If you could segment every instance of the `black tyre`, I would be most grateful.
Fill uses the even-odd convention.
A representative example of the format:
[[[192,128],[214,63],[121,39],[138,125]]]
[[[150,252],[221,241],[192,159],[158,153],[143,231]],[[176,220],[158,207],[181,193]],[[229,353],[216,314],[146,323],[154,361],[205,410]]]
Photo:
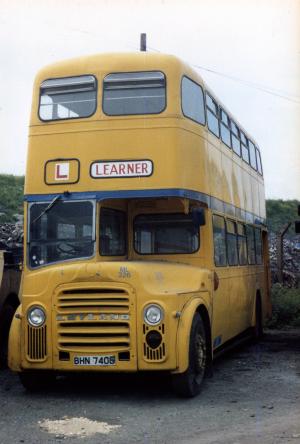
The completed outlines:
[[[254,341],[259,341],[263,336],[263,329],[262,310],[261,301],[259,297],[256,298],[255,317],[255,325],[253,329],[253,335]]]
[[[15,308],[9,304],[5,304],[1,310],[0,321],[0,368],[7,368],[8,348],[8,342],[10,326],[15,312]]]
[[[205,328],[201,317],[197,312],[194,316],[191,328],[189,348],[189,364],[187,369],[184,373],[172,375],[172,382],[174,391],[180,396],[185,397],[193,397],[199,394],[206,371],[207,363],[207,345]]]
[[[51,372],[47,371],[25,371],[18,374],[21,382],[25,389],[31,392],[36,392],[44,390],[54,385],[56,378],[55,374]]]

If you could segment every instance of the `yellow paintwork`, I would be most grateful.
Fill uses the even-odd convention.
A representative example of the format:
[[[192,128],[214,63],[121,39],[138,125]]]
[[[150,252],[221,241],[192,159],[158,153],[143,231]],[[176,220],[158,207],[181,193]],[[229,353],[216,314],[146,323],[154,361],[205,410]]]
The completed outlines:
[[[187,370],[188,364],[188,356],[190,333],[191,328],[194,315],[197,310],[201,307],[205,307],[210,316],[212,315],[211,311],[212,307],[211,292],[204,291],[199,294],[192,294],[188,295],[187,301],[183,308],[181,315],[179,326],[177,332],[177,357],[178,367],[174,373],[182,373]]]
[[[133,249],[133,232],[128,228],[128,255],[119,257],[100,257],[97,247],[94,258],[49,265],[32,271],[26,263],[27,247],[25,234],[25,262],[22,289],[22,304],[19,309],[20,319],[14,319],[10,335],[10,368],[17,371],[28,369],[52,369],[60,371],[88,370],[107,371],[167,370],[184,373],[188,365],[188,347],[190,328],[194,314],[201,307],[206,310],[210,323],[212,343],[218,336],[223,343],[254,324],[255,292],[260,289],[265,300],[268,295],[263,266],[216,268],[214,264],[212,230],[212,210],[199,202],[176,198],[159,198],[155,199],[108,200],[100,204],[106,207],[126,210],[128,214],[128,227],[132,226],[134,217],[139,214],[166,212],[187,212],[191,206],[205,206],[206,225],[200,228],[201,247],[193,254],[139,256]],[[96,55],[58,63],[40,71],[34,85],[25,186],[25,196],[71,192],[177,189],[198,191],[265,219],[264,189],[263,179],[202,126],[183,117],[180,102],[181,79],[184,74],[205,87],[199,75],[175,57],[156,54],[138,53]],[[69,361],[59,359],[59,352],[64,350],[59,344],[60,328],[55,318],[59,313],[58,300],[64,291],[77,291],[81,289],[88,292],[97,289],[124,291],[129,300],[130,326],[130,361],[119,361],[114,367],[74,367],[72,358],[82,352],[71,351]],[[167,80],[167,108],[159,115],[109,117],[102,112],[102,81],[107,74],[115,72],[148,71],[163,71]],[[50,78],[74,76],[93,74],[98,81],[97,112],[90,118],[43,123],[38,119],[39,88],[42,81]],[[90,166],[96,160],[120,160],[151,159],[155,168],[151,177],[142,177],[101,180],[90,177]],[[157,303],[164,308],[164,331],[165,355],[155,363],[145,358],[143,310],[148,303]],[[47,355],[36,362],[27,356],[27,310],[32,305],[44,306],[47,316]],[[77,183],[57,183],[53,177],[56,160],[78,159],[81,167],[78,171],[76,161],[71,162],[71,181],[78,176]],[[214,291],[214,271],[219,276],[219,288]],[[24,233],[27,234],[27,204],[25,204]],[[90,348],[85,354],[97,354],[97,349]],[[99,224],[96,223],[96,238],[99,239]],[[96,216],[99,221],[100,206],[98,202]]]
[[[163,369],[173,370],[184,367],[186,360],[181,364],[179,356],[173,351],[177,349],[177,341],[187,340],[181,335],[177,338],[176,332],[180,323],[181,319],[176,317],[177,310],[182,312],[182,323],[189,322],[194,313],[195,307],[190,300],[195,298],[200,302],[209,306],[208,295],[211,290],[210,272],[196,267],[185,265],[164,263],[157,261],[152,261],[145,264],[141,261],[121,262],[96,262],[89,264],[83,263],[59,265],[54,265],[30,272],[25,276],[23,290],[23,302],[19,312],[21,319],[15,319],[11,331],[11,341],[9,365],[14,370],[33,368],[53,368],[57,370],[70,370],[70,362],[58,361],[58,349],[53,338],[57,337],[55,317],[57,303],[55,295],[64,289],[79,288],[126,288],[132,296],[133,305],[130,310],[130,322],[133,332],[136,324],[137,336],[132,335],[131,352],[131,360],[116,366],[112,370],[123,370],[127,371]],[[164,323],[166,327],[166,357],[163,363],[147,363],[142,358],[142,341],[136,343],[136,338],[141,337],[143,322],[143,309],[150,301],[161,305],[165,311]],[[18,352],[19,346],[12,338],[19,337],[21,324],[22,331],[26,330],[27,323],[26,314],[28,307],[37,303],[46,309],[47,315],[48,341],[48,350],[53,350],[43,362],[33,363],[26,358],[26,347],[21,347],[21,357]],[[129,277],[120,278],[120,268],[126,265]]]
[[[237,156],[217,139],[208,132],[207,128],[183,117],[180,102],[180,87],[182,75],[186,75],[204,86],[202,79],[196,72],[173,56],[136,53],[138,54],[113,54],[92,56],[55,64],[40,71],[35,80],[29,137],[28,157],[25,184],[25,194],[44,194],[68,191],[76,192],[102,190],[117,190],[176,188],[200,191],[265,219],[264,193],[263,180]],[[38,119],[39,85],[48,78],[74,76],[86,73],[96,75],[98,82],[98,105],[102,103],[102,80],[108,74],[114,72],[144,71],[159,70],[165,73],[167,80],[167,106],[165,111],[160,114],[148,116],[124,116],[116,117],[106,116],[99,105],[95,114],[89,118],[44,123]],[[154,165],[154,173],[151,177],[123,178],[115,183],[111,181],[90,178],[90,166],[94,160],[141,159],[150,157]],[[44,179],[46,162],[58,158],[76,158],[80,160],[80,181],[72,185],[61,183],[49,188]]]

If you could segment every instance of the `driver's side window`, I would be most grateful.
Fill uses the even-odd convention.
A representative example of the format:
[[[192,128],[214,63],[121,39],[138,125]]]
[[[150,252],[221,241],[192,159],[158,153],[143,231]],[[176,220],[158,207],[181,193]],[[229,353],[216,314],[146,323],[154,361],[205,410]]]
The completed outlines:
[[[100,215],[100,255],[105,256],[123,256],[127,254],[127,238],[126,234],[127,230],[127,221],[126,214],[122,211],[113,209],[105,208],[101,208]]]

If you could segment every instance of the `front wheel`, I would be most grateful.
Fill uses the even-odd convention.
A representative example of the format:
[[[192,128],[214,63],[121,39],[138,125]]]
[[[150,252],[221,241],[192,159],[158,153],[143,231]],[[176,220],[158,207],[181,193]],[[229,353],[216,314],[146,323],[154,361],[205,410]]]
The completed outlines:
[[[53,385],[55,381],[56,377],[54,373],[47,371],[25,371],[19,373],[19,377],[21,382],[25,389],[31,392],[36,392],[47,389]]]
[[[189,364],[187,369],[184,373],[172,375],[172,383],[174,391],[179,395],[185,397],[193,397],[199,394],[205,374],[207,365],[207,347],[205,327],[204,326],[203,321],[199,313],[195,313],[191,327],[189,347]]]

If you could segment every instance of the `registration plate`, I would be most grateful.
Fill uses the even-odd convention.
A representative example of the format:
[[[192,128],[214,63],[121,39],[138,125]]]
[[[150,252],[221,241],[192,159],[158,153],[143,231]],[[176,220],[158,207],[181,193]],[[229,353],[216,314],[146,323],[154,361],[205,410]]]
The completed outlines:
[[[116,357],[113,355],[98,355],[96,356],[75,356],[74,359],[74,365],[79,366],[112,366],[116,365]]]

